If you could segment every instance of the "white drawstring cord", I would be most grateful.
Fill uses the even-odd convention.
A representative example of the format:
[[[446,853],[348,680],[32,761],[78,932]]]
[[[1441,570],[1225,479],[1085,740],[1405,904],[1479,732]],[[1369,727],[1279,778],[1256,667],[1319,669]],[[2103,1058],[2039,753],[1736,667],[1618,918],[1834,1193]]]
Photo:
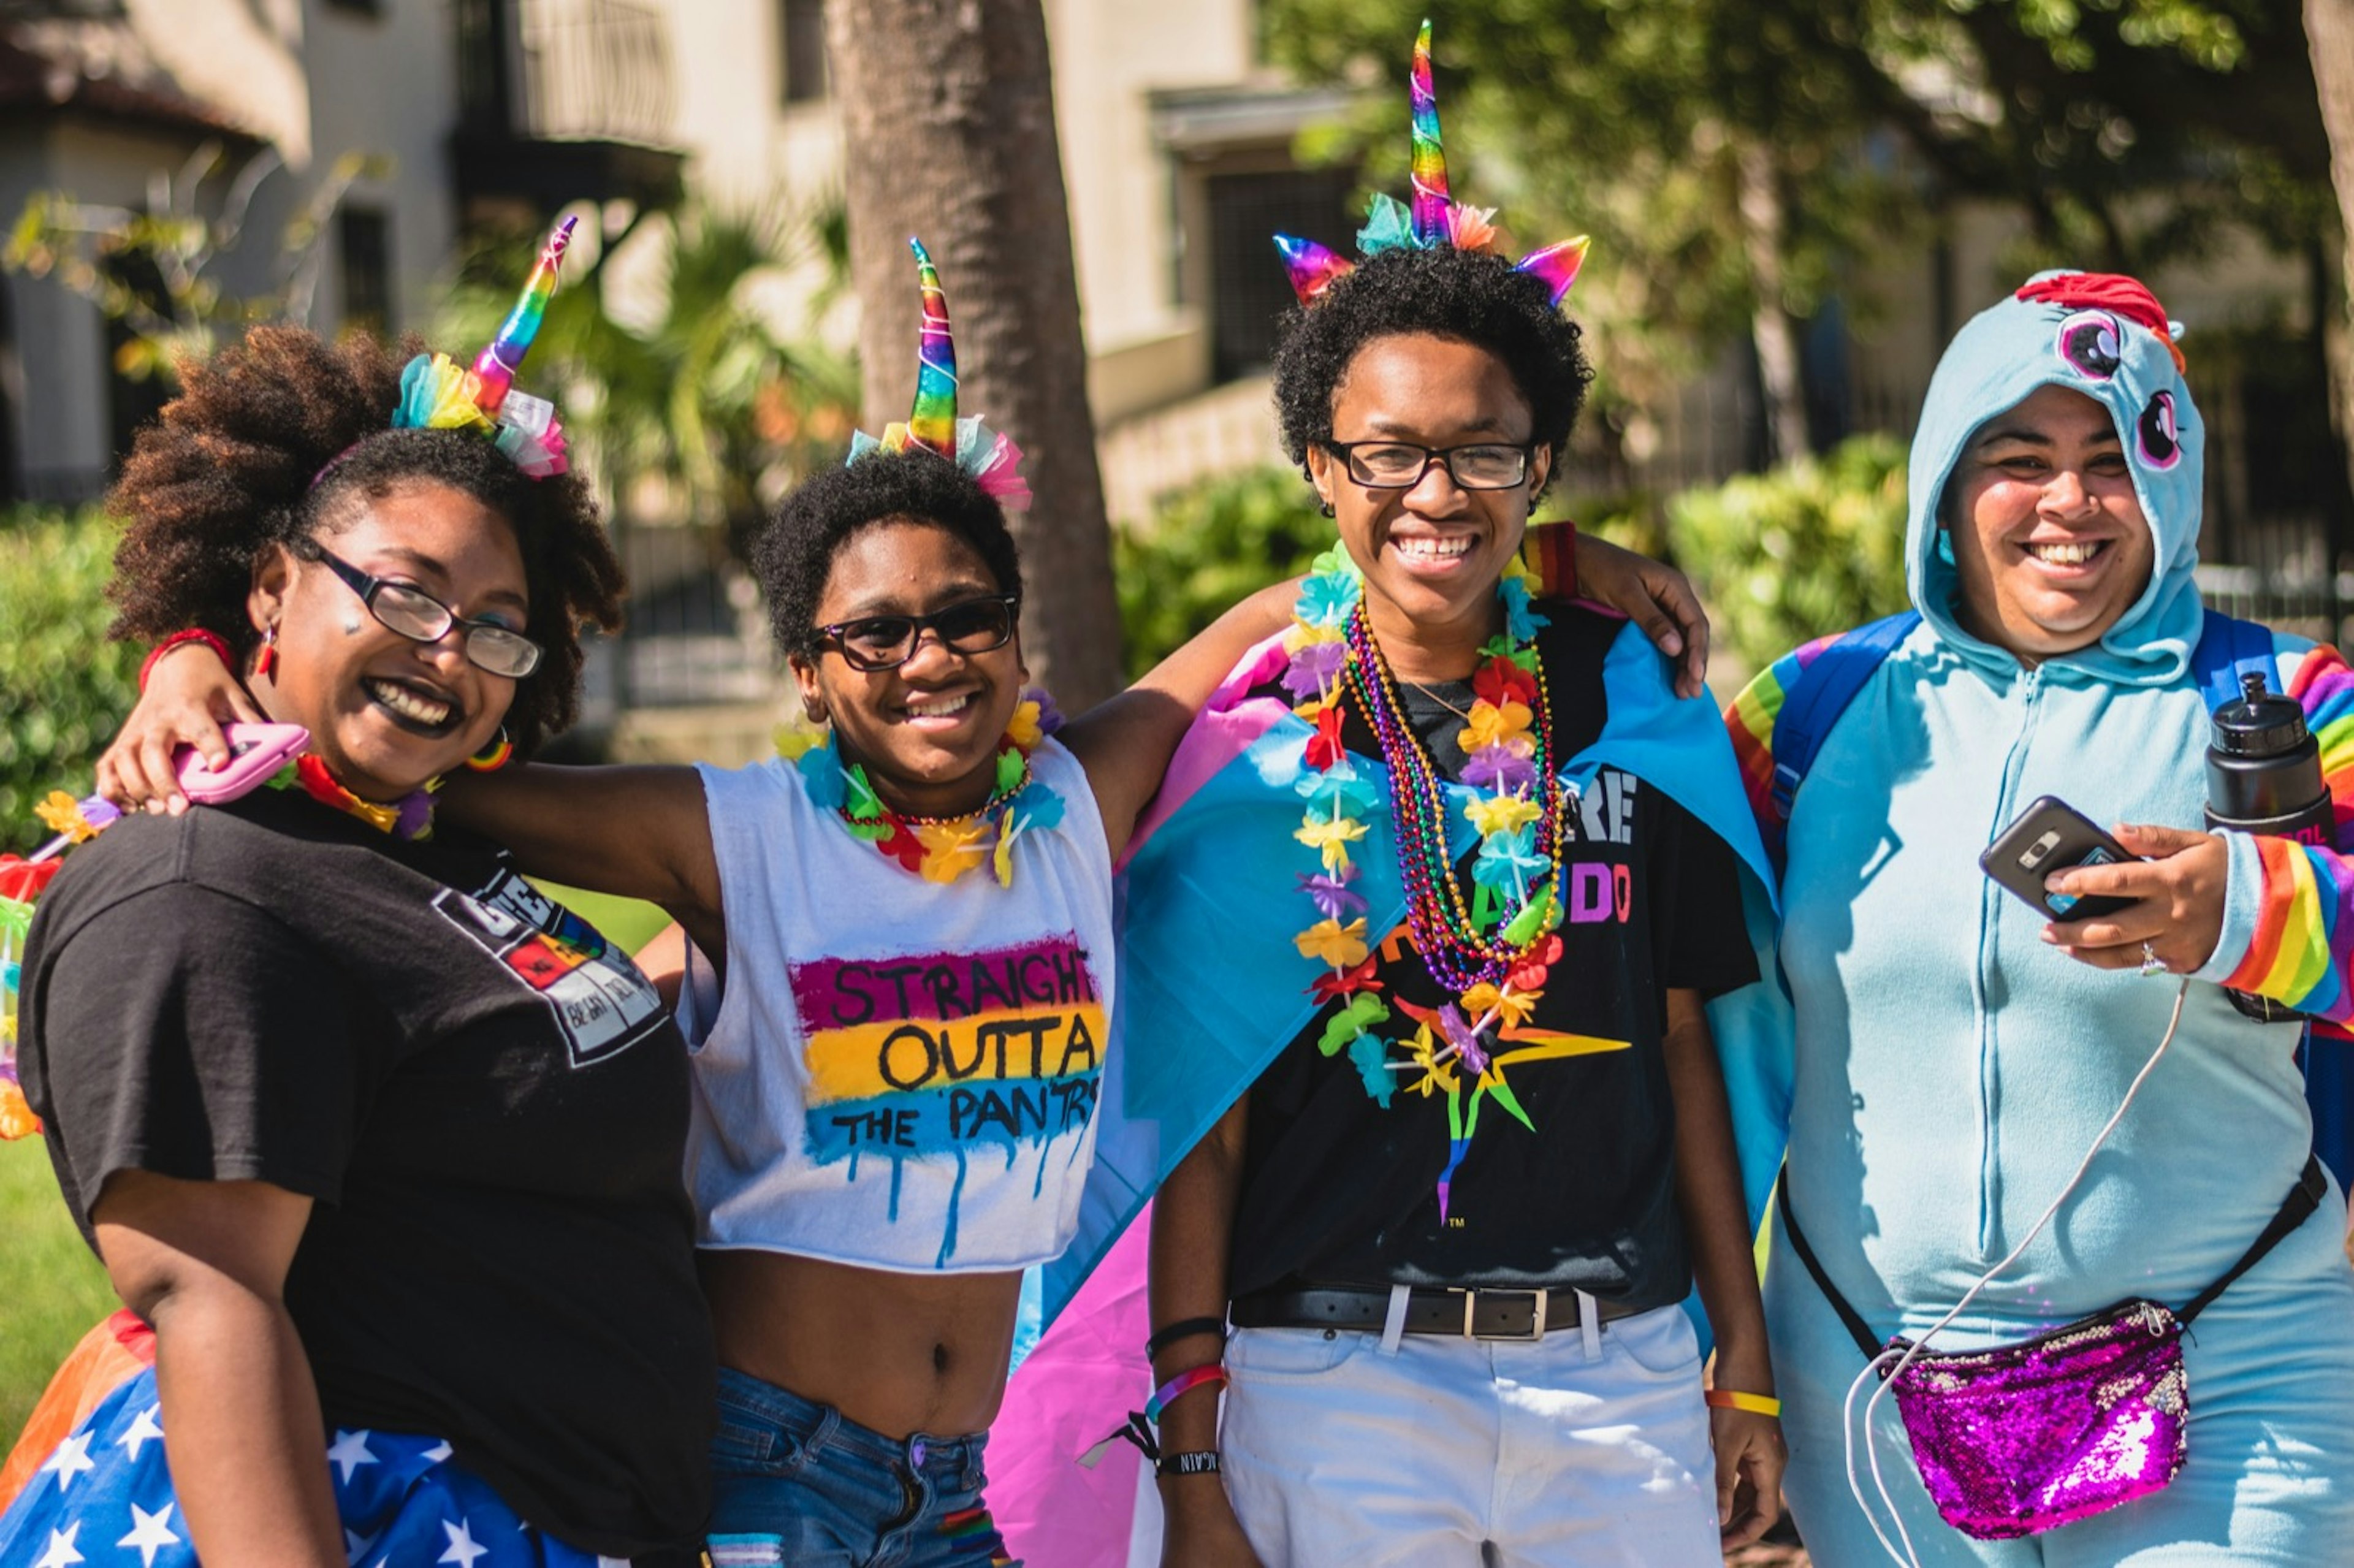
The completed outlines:
[[[1901,1354],[1889,1349],[1874,1358],[1851,1383],[1842,1411],[1842,1434],[1850,1488],[1881,1544],[1899,1568],[1922,1568],[1906,1528],[1880,1469],[1873,1420],[1878,1404],[1927,1344],[1966,1309],[1979,1293],[2023,1255],[2083,1180],[2092,1161],[2124,1118],[2137,1094],[2175,1038],[2190,983],[2187,976],[2179,985],[2168,1026],[2159,1043],[2137,1074],[2117,1108],[2091,1144],[2072,1177],[2023,1239],[2008,1255],[1979,1277],[1956,1305]],[[1864,1404],[1862,1425],[1868,1462],[1876,1490],[1905,1547],[1901,1556],[1882,1529],[1865,1499],[1854,1461],[1853,1403],[1858,1391],[1893,1354],[1899,1356],[1895,1364]]]

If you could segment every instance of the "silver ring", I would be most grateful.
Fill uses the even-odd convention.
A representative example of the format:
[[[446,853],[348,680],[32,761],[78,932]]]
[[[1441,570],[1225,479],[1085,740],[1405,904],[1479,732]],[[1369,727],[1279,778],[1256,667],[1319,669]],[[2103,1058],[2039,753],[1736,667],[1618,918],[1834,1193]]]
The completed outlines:
[[[2170,973],[2168,964],[2157,954],[2151,943],[2145,940],[2141,945],[2143,959],[2139,973],[2146,978]]]

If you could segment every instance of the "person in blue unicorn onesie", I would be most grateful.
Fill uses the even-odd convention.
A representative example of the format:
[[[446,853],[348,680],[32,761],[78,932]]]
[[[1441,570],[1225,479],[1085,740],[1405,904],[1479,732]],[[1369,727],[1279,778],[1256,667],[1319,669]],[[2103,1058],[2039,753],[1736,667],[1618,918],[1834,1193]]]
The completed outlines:
[[[2159,1568],[2346,1563],[2354,1544],[2354,1275],[2341,1248],[2343,1197],[2315,1158],[2296,1021],[2261,1022],[2234,1006],[2226,988],[2282,1002],[2331,1027],[2349,1016],[2354,762],[2345,745],[2354,680],[2337,651],[2203,610],[2196,583],[2204,433],[2171,322],[2134,279],[2043,273],[1965,325],[1935,370],[1911,452],[1907,615],[1797,650],[1755,680],[1727,715],[1765,836],[1785,857],[1779,932],[1755,905],[1766,979],[1712,1005],[1735,1108],[1753,1213],[1773,1203],[1765,1297],[1790,1449],[1788,1503],[1818,1563]],[[2301,708],[2337,801],[2330,843],[2200,830],[2211,710],[2256,675]],[[1980,851],[2046,794],[2112,829],[2131,859],[2050,875],[2041,912],[1981,873]],[[2074,918],[2076,899],[2126,900]]]

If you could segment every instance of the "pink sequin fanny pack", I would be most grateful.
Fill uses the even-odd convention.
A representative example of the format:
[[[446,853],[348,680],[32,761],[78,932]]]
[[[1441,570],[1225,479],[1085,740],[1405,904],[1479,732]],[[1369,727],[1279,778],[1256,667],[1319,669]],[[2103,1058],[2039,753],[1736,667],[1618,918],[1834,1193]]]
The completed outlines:
[[[2232,1266],[2178,1312],[2148,1299],[2129,1299],[2021,1342],[1960,1353],[1918,1351],[1902,1337],[1882,1343],[1830,1280],[1797,1224],[1784,1183],[1780,1200],[1785,1235],[1867,1360],[1894,1372],[1891,1388],[1925,1487],[1944,1520],[1974,1540],[2001,1540],[2038,1534],[2164,1489],[2186,1459],[2189,1389],[2180,1338],[2192,1320],[2316,1210],[2327,1186],[2319,1162],[2312,1159],[2261,1235]]]

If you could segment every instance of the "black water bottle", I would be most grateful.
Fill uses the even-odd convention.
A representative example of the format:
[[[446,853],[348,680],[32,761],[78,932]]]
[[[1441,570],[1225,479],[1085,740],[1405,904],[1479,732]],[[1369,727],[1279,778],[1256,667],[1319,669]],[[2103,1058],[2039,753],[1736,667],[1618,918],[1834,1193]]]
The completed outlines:
[[[2332,800],[2321,773],[2317,743],[2308,731],[2301,706],[2286,696],[2269,693],[2264,673],[2251,672],[2242,677],[2242,697],[2213,711],[2211,740],[2206,756],[2209,796],[2204,816],[2210,828],[2273,835],[2316,846],[2329,846],[2335,824]],[[2267,1022],[2292,1020],[2298,1015],[2278,1002],[2235,990],[2225,993],[2243,1014]]]

